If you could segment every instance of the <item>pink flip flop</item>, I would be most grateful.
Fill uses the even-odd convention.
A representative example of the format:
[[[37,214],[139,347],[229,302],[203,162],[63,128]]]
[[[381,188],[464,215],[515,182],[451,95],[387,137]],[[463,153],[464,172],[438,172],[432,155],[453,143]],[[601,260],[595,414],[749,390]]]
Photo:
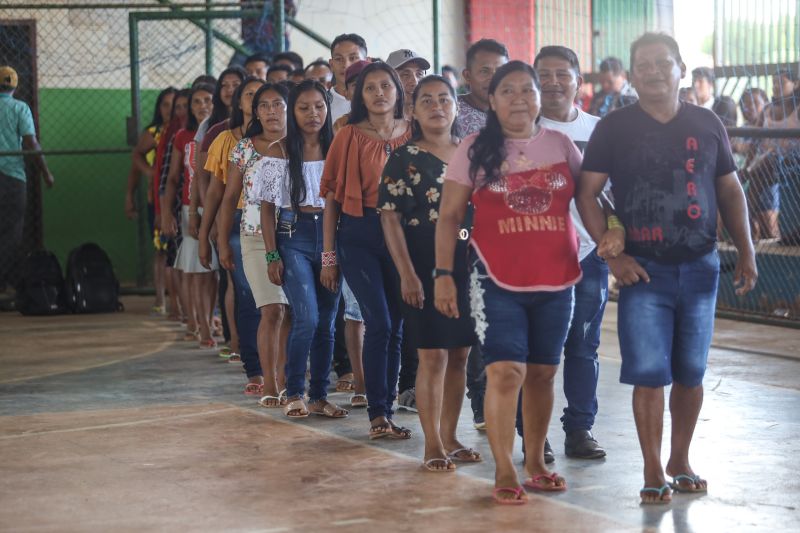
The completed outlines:
[[[525,490],[521,487],[500,487],[493,490],[492,495],[495,503],[502,505],[521,505],[527,503],[527,498],[524,498],[525,494]],[[500,498],[498,495],[502,493],[513,493],[515,498],[511,499]]]
[[[567,490],[566,480],[554,472],[548,475],[540,474],[534,476],[523,483],[523,486],[534,491],[547,492],[561,492]],[[552,482],[552,484],[544,485],[538,483],[543,480],[548,480]],[[563,481],[564,485],[557,485],[558,481],[559,480]]]

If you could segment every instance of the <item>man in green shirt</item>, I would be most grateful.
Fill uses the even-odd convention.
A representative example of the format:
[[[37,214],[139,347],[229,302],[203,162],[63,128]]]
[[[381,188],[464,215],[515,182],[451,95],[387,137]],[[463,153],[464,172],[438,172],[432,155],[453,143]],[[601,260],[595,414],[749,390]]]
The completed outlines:
[[[16,281],[16,270],[18,265],[20,245],[22,241],[26,199],[26,181],[25,162],[22,155],[0,156],[0,292],[4,292],[7,285]],[[0,66],[0,151],[41,150],[37,139],[31,111],[27,104],[12,97],[18,85],[18,75],[12,67]],[[32,157],[37,179],[40,175],[48,187],[53,187],[54,179],[42,155],[38,154]]]

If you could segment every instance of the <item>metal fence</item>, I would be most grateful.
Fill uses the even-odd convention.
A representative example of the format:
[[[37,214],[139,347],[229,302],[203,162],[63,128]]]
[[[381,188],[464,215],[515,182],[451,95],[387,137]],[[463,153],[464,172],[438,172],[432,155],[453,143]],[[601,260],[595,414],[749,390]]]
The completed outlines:
[[[385,57],[394,49],[410,46],[437,65],[450,64],[460,71],[468,42],[491,36],[507,43],[514,57],[531,60],[539,46],[562,43],[578,51],[589,81],[604,56],[617,55],[626,65],[629,42],[647,29],[671,32],[685,21],[673,18],[672,0],[547,0],[482,2],[478,0],[396,0],[392,2],[317,0],[288,1],[108,0],[101,4],[79,4],[66,0],[49,3],[0,0],[0,63],[13,64],[21,75],[17,97],[31,104],[47,159],[57,183],[53,190],[41,191],[41,185],[29,179],[29,207],[25,241],[27,249],[46,246],[63,259],[70,249],[85,241],[96,241],[107,250],[123,283],[143,287],[149,285],[150,238],[146,222],[145,187],[140,187],[138,220],[126,221],[122,208],[126,180],[130,167],[130,145],[152,114],[157,93],[166,86],[186,87],[199,73],[219,74],[235,55],[249,52],[244,26],[252,22],[259,28],[271,25],[274,51],[285,45],[288,34],[291,50],[300,51],[306,61],[328,57],[327,41],[339,33],[354,31],[366,37],[372,57]],[[720,288],[720,310],[750,317],[785,320],[800,325],[800,298],[795,272],[800,272],[800,255],[791,237],[799,204],[796,139],[768,139],[761,133],[731,130],[732,142],[756,147],[752,153],[738,152],[741,168],[747,168],[772,145],[781,147],[781,157],[763,156],[761,165],[743,176],[753,206],[756,191],[775,180],[780,201],[776,234],[761,234],[757,247],[761,278],[757,292],[745,299],[734,297],[729,272],[732,253],[721,234],[725,271]],[[717,92],[739,101],[746,88],[761,88],[772,98],[772,74],[781,68],[796,68],[800,52],[800,0],[716,0],[709,57],[715,66]],[[756,3],[764,15],[754,13]]]

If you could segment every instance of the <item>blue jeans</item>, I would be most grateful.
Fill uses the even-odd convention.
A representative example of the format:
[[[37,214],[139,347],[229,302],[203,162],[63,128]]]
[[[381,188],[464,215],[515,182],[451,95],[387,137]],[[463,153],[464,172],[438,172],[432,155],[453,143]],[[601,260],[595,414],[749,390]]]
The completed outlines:
[[[341,214],[338,233],[338,255],[341,268],[347,283],[358,301],[365,325],[365,333],[363,351],[363,363],[368,404],[368,414],[371,420],[382,415],[390,419],[393,413],[392,405],[396,397],[396,390],[399,372],[402,331],[399,279],[385,243],[379,217],[374,210],[365,210],[364,217],[353,217],[345,214]]]
[[[618,309],[618,328],[622,361],[620,382],[627,384],[650,387],[664,387],[674,381],[686,387],[701,386],[713,332],[719,273],[719,256],[715,250],[697,259],[678,264],[664,264],[640,257],[634,257],[644,267],[650,278],[650,283],[640,282],[620,289]]]
[[[292,326],[287,346],[286,379],[287,397],[303,396],[305,389],[305,376],[308,358],[310,354],[310,376],[309,398],[312,402],[326,398],[333,352],[334,328],[340,293],[333,293],[320,284],[321,256],[323,249],[323,227],[322,213],[295,213],[289,210],[281,210],[277,230],[277,245],[284,265],[283,288],[292,310]]]
[[[564,431],[590,430],[593,426],[598,407],[596,392],[597,388],[599,367],[597,350],[600,343],[601,326],[608,295],[608,264],[598,256],[595,249],[581,261],[582,279],[575,287],[575,302],[572,321],[564,347],[563,380],[567,406],[561,419]]]
[[[236,306],[236,325],[239,333],[241,358],[248,378],[263,375],[260,363],[257,344],[257,332],[261,318],[260,313],[256,306],[249,284],[245,275],[242,257],[240,239],[240,226],[242,214],[242,210],[235,210],[234,221],[229,238],[229,243],[232,250],[235,269],[231,272],[234,284]]]

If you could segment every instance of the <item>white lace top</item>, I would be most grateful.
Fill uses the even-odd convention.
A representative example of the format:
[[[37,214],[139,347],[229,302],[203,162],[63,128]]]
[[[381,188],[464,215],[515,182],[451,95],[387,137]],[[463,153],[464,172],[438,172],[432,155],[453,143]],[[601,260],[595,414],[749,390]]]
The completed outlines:
[[[290,181],[287,159],[264,158],[271,161],[260,166],[255,174],[254,195],[260,201],[266,201],[282,208],[291,208]],[[319,196],[321,178],[324,166],[324,161],[303,162],[303,175],[306,191],[305,200],[301,202],[300,206],[324,208],[325,200]]]
[[[240,230],[241,235],[262,235],[260,208],[260,198],[255,194],[256,188],[256,176],[262,173],[261,169],[266,166],[281,166],[286,167],[286,161],[282,159],[264,156],[257,152],[250,138],[244,138],[235,146],[228,159],[234,163],[242,173],[243,188],[242,197],[242,216]]]

